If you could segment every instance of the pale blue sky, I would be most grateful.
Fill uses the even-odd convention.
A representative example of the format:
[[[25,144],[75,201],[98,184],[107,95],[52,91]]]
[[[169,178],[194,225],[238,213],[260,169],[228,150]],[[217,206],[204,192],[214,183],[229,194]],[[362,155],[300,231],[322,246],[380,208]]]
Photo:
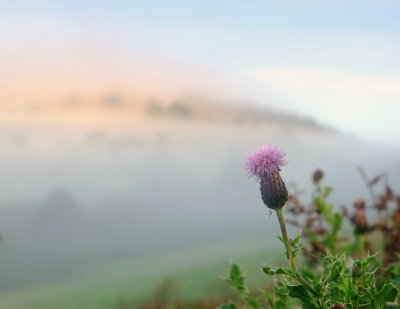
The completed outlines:
[[[198,74],[203,83],[213,83],[212,75],[207,79],[207,72],[212,72],[225,91],[237,92],[240,87],[241,99],[246,98],[260,104],[266,102],[276,107],[291,110],[307,115],[367,139],[397,142],[400,137],[400,33],[400,1],[199,1],[48,1],[0,1],[0,43],[11,51],[25,50],[34,54],[36,50],[45,55],[50,50],[65,45],[68,51],[68,42],[79,36],[88,29],[98,31],[97,40],[108,46],[110,57],[147,55],[162,59],[193,72],[202,71],[205,67],[210,70]],[[40,37],[44,25],[51,30],[43,31],[43,42],[33,47],[23,45],[34,37]]]

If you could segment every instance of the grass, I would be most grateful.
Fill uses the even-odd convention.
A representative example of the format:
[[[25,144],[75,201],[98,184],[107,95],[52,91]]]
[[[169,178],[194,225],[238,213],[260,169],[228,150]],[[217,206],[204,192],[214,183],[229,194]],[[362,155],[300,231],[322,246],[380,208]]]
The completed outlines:
[[[43,285],[30,287],[15,291],[0,294],[0,308],[15,309],[113,309],[122,301],[131,303],[145,300],[164,279],[171,279],[178,284],[179,296],[184,300],[193,300],[198,299],[224,288],[225,284],[221,276],[228,276],[229,266],[229,257],[234,257],[234,261],[242,265],[252,279],[249,285],[254,286],[260,285],[267,280],[261,273],[260,268],[263,263],[274,263],[282,252],[278,250],[259,250],[266,247],[264,241],[242,243],[239,251],[237,243],[228,243],[189,250],[139,258],[133,258],[92,265],[89,269],[74,278]]]

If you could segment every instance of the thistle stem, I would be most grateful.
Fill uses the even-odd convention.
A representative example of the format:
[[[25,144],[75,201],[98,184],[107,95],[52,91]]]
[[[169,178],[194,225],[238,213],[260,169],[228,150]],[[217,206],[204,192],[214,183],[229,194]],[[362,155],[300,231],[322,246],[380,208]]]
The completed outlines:
[[[284,219],[282,208],[277,208],[276,211],[280,226],[284,242],[286,248],[286,252],[287,258],[289,261],[291,269],[293,272],[297,273],[297,271],[293,255],[291,243],[288,236],[286,226]]]
[[[317,293],[308,282],[303,279],[298,272],[296,266],[295,262],[295,258],[293,254],[292,246],[291,242],[288,237],[286,226],[283,214],[282,208],[277,208],[276,211],[278,219],[282,233],[283,238],[286,249],[287,256],[288,262],[289,260],[290,267],[296,279],[308,290],[315,295],[317,295]]]

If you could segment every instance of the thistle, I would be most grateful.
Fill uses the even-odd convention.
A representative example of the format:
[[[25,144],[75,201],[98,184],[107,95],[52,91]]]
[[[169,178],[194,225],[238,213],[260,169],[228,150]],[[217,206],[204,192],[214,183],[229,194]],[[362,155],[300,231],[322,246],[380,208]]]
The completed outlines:
[[[317,169],[312,178],[317,188],[317,194],[313,199],[311,215],[312,219],[310,227],[306,227],[309,244],[313,246],[321,244],[323,249],[331,249],[333,253],[326,252],[322,255],[311,255],[322,263],[317,267],[298,270],[295,261],[297,254],[303,251],[300,243],[301,233],[294,238],[289,238],[283,212],[283,206],[288,198],[288,194],[285,184],[280,176],[280,168],[286,164],[283,153],[275,147],[265,145],[259,147],[248,156],[246,166],[250,175],[259,181],[262,199],[272,214],[275,211],[283,237],[277,236],[286,247],[287,266],[272,268],[266,265],[261,268],[267,276],[279,276],[279,281],[275,286],[272,296],[269,292],[262,293],[264,299],[260,299],[252,294],[249,289],[244,283],[245,277],[237,264],[231,264],[230,277],[226,280],[239,294],[243,303],[254,309],[269,308],[300,308],[292,299],[301,300],[301,308],[308,309],[382,308],[400,308],[398,304],[398,284],[400,264],[393,264],[384,271],[380,269],[381,275],[376,268],[375,255],[368,255],[349,264],[349,259],[343,249],[338,250],[334,242],[338,240],[337,234],[341,228],[342,216],[333,211],[333,205],[328,204],[326,200],[332,188],[322,186],[323,171]],[[359,227],[369,229],[365,218],[365,200],[357,200],[355,204],[356,213],[352,219],[354,224]],[[325,225],[330,226],[330,231],[325,232],[322,241],[318,239],[317,232],[311,230],[315,212],[320,215],[319,228],[323,230]],[[221,305],[218,309],[231,309],[238,308],[233,303]],[[296,199],[295,204],[304,209]],[[359,230],[356,235],[366,233]]]
[[[282,209],[288,198],[288,192],[284,182],[283,181],[280,176],[280,168],[287,163],[284,159],[284,154],[275,147],[274,146],[262,145],[255,150],[248,156],[246,166],[251,176],[259,180],[262,200],[266,206],[276,211],[282,234],[282,239],[286,248],[286,254],[293,275],[304,287],[312,293],[316,295],[316,292],[307,281],[302,278],[298,272],[296,267],[292,241],[289,239],[284,218]]]
[[[261,196],[264,204],[268,207],[275,210],[283,207],[288,198],[288,193],[285,184],[279,174],[281,166],[285,165],[284,154],[275,147],[272,146],[262,145],[252,152],[248,157],[246,166],[250,175],[257,179],[260,183]]]

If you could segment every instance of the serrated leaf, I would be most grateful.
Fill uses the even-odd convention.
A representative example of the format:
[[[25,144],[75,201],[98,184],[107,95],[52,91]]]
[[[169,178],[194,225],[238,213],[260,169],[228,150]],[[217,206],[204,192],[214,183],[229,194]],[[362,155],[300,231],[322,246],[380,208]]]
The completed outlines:
[[[248,288],[244,285],[244,277],[242,274],[240,267],[236,264],[232,264],[231,267],[230,274],[230,278],[226,280],[230,285],[238,291],[243,301],[248,304],[251,308],[256,309],[260,309],[260,305],[258,300],[254,297],[250,295]]]
[[[264,266],[262,269],[265,274],[268,275],[272,276],[273,275],[281,275],[279,274],[286,275],[290,275],[290,271],[283,268],[279,267],[275,269],[273,269],[267,266]]]
[[[318,306],[314,301],[311,295],[306,288],[302,285],[286,285],[288,289],[289,293],[289,296],[300,299],[303,305],[302,307],[306,309],[318,309]]]
[[[312,281],[315,281],[316,277],[316,274],[313,273],[314,269],[308,268],[304,268],[300,270],[300,275],[303,277]]]
[[[245,291],[244,282],[244,278],[241,271],[239,266],[236,264],[232,264],[231,266],[230,275],[230,279],[227,280],[227,281],[231,286],[235,288],[241,292]]]
[[[301,234],[297,235],[292,241],[292,243],[291,241],[293,247],[297,245],[301,238]]]
[[[400,262],[399,264],[395,264],[391,265],[388,269],[388,273],[393,277],[397,277],[400,276]]]
[[[396,277],[392,279],[392,283],[396,286],[400,288],[400,277]]]
[[[378,291],[375,297],[375,301],[378,308],[383,308],[386,302],[391,302],[395,301],[396,297],[397,297],[398,291],[395,285],[391,283],[386,283],[382,288],[380,291]]]
[[[288,292],[287,288],[282,282],[278,281],[274,286],[275,298],[275,302],[273,308],[276,309],[287,309],[288,307],[288,301],[289,297],[288,296]]]

